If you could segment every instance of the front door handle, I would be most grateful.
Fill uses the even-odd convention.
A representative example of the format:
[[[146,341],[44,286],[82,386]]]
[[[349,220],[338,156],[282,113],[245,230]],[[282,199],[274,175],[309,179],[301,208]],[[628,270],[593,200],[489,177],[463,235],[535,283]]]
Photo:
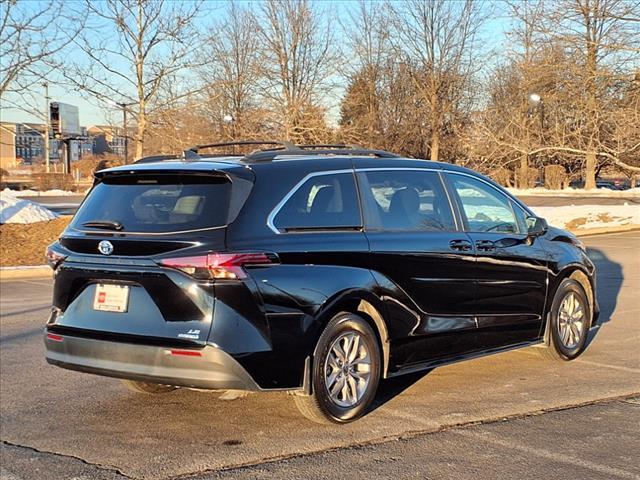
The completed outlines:
[[[472,243],[466,240],[453,240],[449,242],[450,248],[450,249],[456,251],[471,251],[472,249]]]
[[[495,250],[495,244],[493,241],[487,240],[479,240],[475,242],[476,248],[479,251],[491,251]]]

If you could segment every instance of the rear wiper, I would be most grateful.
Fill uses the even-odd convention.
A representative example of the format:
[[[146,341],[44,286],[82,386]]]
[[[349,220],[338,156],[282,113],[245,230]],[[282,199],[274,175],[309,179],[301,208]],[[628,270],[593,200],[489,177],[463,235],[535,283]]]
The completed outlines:
[[[107,220],[91,220],[93,221],[88,221],[81,224],[85,227],[90,227],[103,229],[116,230],[122,230],[123,226],[121,222],[117,221]]]

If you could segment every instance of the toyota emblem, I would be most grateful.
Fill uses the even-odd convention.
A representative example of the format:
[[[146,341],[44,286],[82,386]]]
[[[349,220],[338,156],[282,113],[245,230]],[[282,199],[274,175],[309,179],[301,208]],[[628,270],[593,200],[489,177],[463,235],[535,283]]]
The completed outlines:
[[[105,255],[109,255],[113,253],[114,248],[111,242],[106,240],[102,240],[104,241],[100,241],[98,245],[98,249],[101,253]]]

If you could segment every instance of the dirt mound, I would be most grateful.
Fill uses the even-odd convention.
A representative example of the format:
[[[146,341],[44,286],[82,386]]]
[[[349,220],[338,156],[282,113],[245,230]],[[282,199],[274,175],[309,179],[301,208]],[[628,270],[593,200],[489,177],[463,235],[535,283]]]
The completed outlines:
[[[45,250],[47,246],[58,238],[71,219],[71,216],[65,216],[49,221],[45,221],[26,224],[6,224],[0,225],[0,266],[12,266],[41,265],[46,264],[45,255]]]

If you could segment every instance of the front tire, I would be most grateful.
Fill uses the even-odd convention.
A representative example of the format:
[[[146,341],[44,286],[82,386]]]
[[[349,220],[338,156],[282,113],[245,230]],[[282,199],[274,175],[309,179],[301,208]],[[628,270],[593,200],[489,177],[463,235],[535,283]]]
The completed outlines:
[[[588,298],[581,284],[575,280],[568,278],[561,282],[555,294],[551,309],[548,327],[549,346],[540,350],[545,357],[556,360],[569,361],[578,357],[585,350],[592,317]]]
[[[295,396],[294,400],[301,413],[310,420],[319,423],[346,423],[356,420],[365,414],[375,396],[381,372],[381,360],[380,349],[376,335],[370,325],[360,316],[347,312],[341,312],[330,321],[318,340],[311,373],[312,394],[307,396]]]

